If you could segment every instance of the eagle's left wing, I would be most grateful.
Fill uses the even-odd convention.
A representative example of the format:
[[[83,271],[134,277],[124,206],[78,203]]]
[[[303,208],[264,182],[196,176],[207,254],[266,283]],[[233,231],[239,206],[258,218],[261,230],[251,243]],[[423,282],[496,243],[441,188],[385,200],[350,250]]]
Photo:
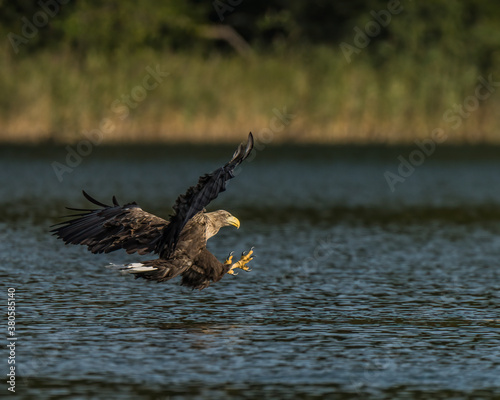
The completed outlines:
[[[197,185],[190,187],[185,194],[179,196],[173,207],[174,213],[170,218],[168,226],[164,228],[161,238],[158,242],[156,250],[159,254],[161,258],[168,258],[173,254],[181,233],[184,227],[193,216],[204,209],[211,201],[217,197],[219,193],[225,191],[226,181],[234,177],[233,173],[235,168],[248,157],[253,147],[253,138],[252,133],[249,133],[247,144],[241,144],[235,152],[231,160],[223,166],[214,171],[199,178]]]

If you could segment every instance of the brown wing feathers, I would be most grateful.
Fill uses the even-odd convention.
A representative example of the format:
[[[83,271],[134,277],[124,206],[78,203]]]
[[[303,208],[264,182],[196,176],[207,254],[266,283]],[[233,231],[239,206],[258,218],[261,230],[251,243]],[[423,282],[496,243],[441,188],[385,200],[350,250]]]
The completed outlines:
[[[163,229],[169,222],[144,211],[135,203],[129,203],[121,207],[113,195],[113,206],[101,203],[83,191],[83,195],[92,203],[101,207],[100,209],[86,209],[68,208],[69,210],[80,211],[81,213],[68,216],[74,218],[56,225],[58,227],[50,231],[55,235],[63,239],[65,243],[88,245],[89,250],[94,253],[107,253],[120,249],[124,249],[129,253],[137,252],[143,254],[153,252]]]
[[[226,190],[226,182],[230,179],[234,177],[234,169],[249,156],[253,147],[253,136],[250,132],[246,145],[240,144],[230,161],[221,167],[211,173],[201,176],[197,184],[189,188],[185,194],[179,196],[173,207],[174,213],[169,220],[169,225],[165,228],[156,250],[162,258],[168,258],[173,252],[183,228],[190,219],[197,213],[201,211],[222,192]]]

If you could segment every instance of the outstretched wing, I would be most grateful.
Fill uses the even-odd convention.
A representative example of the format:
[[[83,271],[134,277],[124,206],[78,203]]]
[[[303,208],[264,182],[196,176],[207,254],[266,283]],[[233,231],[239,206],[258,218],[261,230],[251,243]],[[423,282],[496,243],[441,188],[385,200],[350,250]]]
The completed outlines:
[[[144,211],[135,203],[120,206],[113,195],[113,206],[104,204],[96,200],[83,191],[83,195],[91,202],[101,207],[100,209],[85,209],[67,208],[70,210],[83,212],[69,216],[75,218],[56,224],[57,228],[50,231],[66,243],[86,245],[91,253],[108,253],[120,249],[125,249],[129,254],[136,252],[141,255],[155,251],[156,246],[163,230],[168,225],[167,221]]]
[[[219,193],[226,190],[226,181],[234,177],[234,169],[243,161],[248,157],[253,147],[253,134],[249,133],[248,140],[246,144],[241,143],[230,161],[213,172],[200,177],[197,185],[190,187],[185,194],[179,196],[173,207],[174,213],[170,218],[169,225],[165,228],[159,241],[156,250],[162,258],[167,258],[172,254],[179,239],[180,234],[188,221],[197,213],[203,210],[211,201],[217,197]]]

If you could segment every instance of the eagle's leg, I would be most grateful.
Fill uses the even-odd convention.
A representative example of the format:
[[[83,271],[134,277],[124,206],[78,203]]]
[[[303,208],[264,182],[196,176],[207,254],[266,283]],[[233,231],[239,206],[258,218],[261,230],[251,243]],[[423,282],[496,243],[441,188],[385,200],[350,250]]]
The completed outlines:
[[[243,252],[241,257],[239,261],[238,261],[233,264],[228,272],[230,274],[235,275],[237,274],[233,271],[238,268],[245,270],[243,271],[251,271],[251,270],[246,264],[250,262],[253,258],[252,256],[253,252],[253,247],[252,247],[249,252]]]

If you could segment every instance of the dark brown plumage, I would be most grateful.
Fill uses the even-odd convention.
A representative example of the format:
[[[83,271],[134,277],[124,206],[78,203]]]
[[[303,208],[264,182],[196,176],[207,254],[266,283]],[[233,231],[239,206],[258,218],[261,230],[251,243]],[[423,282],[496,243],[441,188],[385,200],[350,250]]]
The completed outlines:
[[[189,188],[185,194],[179,196],[173,207],[174,213],[168,221],[144,211],[134,202],[120,206],[113,195],[113,205],[105,205],[83,192],[87,200],[102,208],[94,209],[69,209],[80,213],[68,216],[72,218],[57,225],[51,232],[68,244],[79,244],[87,246],[89,251],[96,253],[107,253],[121,249],[130,254],[136,252],[141,255],[156,252],[160,258],[122,266],[121,271],[135,274],[135,276],[160,282],[182,275],[181,284],[194,288],[202,289],[219,280],[227,273],[234,274],[234,269],[239,268],[249,270],[246,265],[251,259],[252,251],[243,255],[238,262],[232,263],[232,256],[222,264],[206,248],[206,242],[224,226],[233,225],[239,227],[239,220],[224,210],[207,213],[204,208],[221,192],[225,191],[226,181],[234,177],[234,169],[248,157],[253,147],[253,137],[250,132],[246,145],[240,145],[229,162],[211,173],[201,176],[197,184]]]

